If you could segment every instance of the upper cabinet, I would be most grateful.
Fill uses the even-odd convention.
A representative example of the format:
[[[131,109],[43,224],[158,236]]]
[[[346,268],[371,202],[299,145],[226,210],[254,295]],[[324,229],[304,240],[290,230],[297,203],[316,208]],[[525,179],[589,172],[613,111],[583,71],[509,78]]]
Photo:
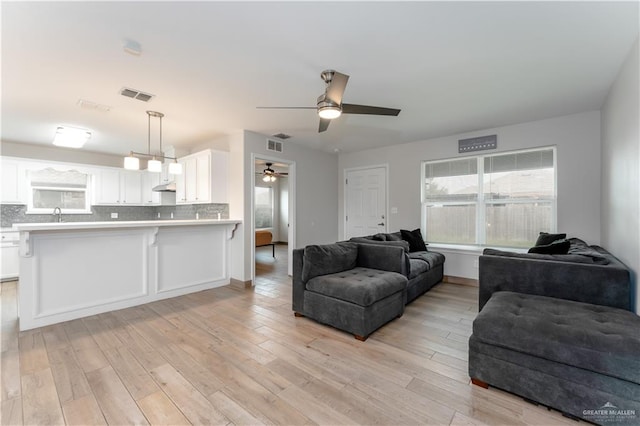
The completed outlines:
[[[161,197],[159,192],[154,192],[153,188],[157,186],[161,183],[163,179],[161,174],[155,173],[144,173],[142,176],[142,201],[143,205],[159,205],[161,202]]]
[[[25,171],[18,161],[2,159],[0,164],[1,172],[1,185],[0,202],[8,204],[26,204],[26,198]]]
[[[183,173],[176,176],[176,204],[184,204],[221,203],[228,203],[228,152],[212,150],[205,150],[203,151],[189,155],[178,160],[183,167]]]
[[[142,176],[141,172],[115,169],[101,169],[96,171],[95,182],[95,205],[142,205]]]

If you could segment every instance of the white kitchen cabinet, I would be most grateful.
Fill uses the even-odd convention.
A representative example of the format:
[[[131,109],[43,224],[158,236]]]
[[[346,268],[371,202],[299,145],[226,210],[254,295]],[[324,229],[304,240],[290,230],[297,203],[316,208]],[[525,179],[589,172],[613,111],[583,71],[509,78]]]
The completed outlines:
[[[101,169],[96,172],[95,201],[95,205],[142,205],[142,177],[141,172],[115,169]]]
[[[147,172],[142,175],[142,201],[144,205],[159,205],[161,202],[161,197],[159,192],[154,192],[153,188],[161,183],[162,178],[161,174],[155,173],[151,173]]]
[[[4,281],[7,280],[17,279],[19,274],[19,233],[10,229],[2,229],[0,232],[0,280]]]
[[[228,153],[226,152],[211,150],[205,150],[185,157],[178,160],[183,168],[183,174],[176,176],[176,204],[228,203]]]
[[[3,159],[0,164],[1,170],[1,185],[0,202],[8,204],[26,204],[26,182],[24,169],[18,161],[5,160]]]

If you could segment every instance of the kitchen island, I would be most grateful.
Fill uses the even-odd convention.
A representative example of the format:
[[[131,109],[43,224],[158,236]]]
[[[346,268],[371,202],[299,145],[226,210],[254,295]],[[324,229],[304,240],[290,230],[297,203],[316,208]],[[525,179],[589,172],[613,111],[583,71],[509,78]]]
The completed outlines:
[[[15,224],[13,228],[18,230],[20,235],[19,250],[20,254],[19,303],[20,331],[141,304],[225,285],[230,283],[230,240],[240,220],[204,220],[167,220],[92,222],[40,223]]]

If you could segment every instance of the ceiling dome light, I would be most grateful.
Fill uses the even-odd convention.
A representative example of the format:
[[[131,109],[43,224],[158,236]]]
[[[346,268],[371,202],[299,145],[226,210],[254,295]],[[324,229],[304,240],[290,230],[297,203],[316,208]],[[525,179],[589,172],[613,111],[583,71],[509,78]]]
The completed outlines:
[[[91,133],[84,129],[69,127],[61,126],[57,128],[56,133],[54,137],[53,144],[57,146],[72,148],[81,148],[87,141],[91,137]]]
[[[333,119],[337,118],[341,115],[342,111],[340,107],[338,106],[329,105],[327,106],[322,106],[318,108],[318,114],[320,118],[327,119]]]

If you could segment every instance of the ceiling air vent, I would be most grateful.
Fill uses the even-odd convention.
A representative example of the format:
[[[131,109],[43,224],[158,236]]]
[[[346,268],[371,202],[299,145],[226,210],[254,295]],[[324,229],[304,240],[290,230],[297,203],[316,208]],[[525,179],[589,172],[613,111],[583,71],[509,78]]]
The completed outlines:
[[[282,152],[283,150],[283,144],[281,141],[277,141],[272,139],[267,139],[267,150],[277,152]]]
[[[285,140],[291,138],[291,136],[283,133],[273,134],[272,136],[277,138],[280,139]]]
[[[83,99],[79,99],[77,102],[78,106],[84,109],[94,110],[102,112],[106,112],[110,111],[111,107],[107,105],[97,103]]]
[[[144,102],[147,102],[153,98],[155,96],[150,94],[135,90],[135,89],[126,88],[122,88],[120,92],[120,94],[127,97],[136,99],[140,100]]]

